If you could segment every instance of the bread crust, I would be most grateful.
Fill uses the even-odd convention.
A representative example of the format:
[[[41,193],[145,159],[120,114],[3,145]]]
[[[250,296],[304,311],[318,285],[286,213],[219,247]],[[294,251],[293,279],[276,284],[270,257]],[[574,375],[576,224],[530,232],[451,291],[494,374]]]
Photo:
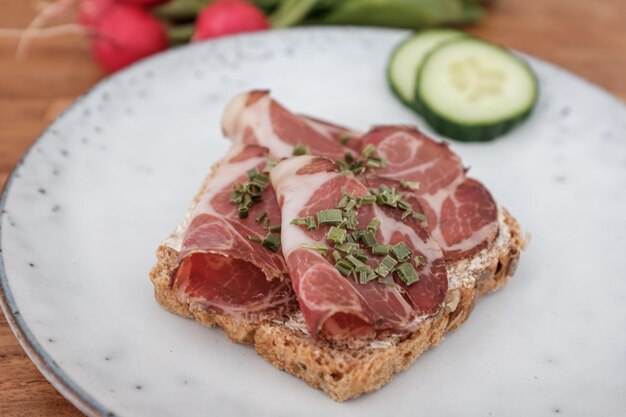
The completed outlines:
[[[426,350],[438,344],[447,332],[460,326],[469,316],[479,298],[502,287],[515,272],[520,254],[524,246],[524,242],[519,225],[506,209],[499,207],[499,233],[494,243],[471,258],[457,261],[447,266],[449,285],[444,307],[436,316],[425,319],[414,332],[403,336],[390,336],[382,340],[349,344],[314,339],[310,334],[300,311],[262,321],[256,321],[208,312],[196,306],[181,302],[170,285],[170,278],[178,263],[178,251],[174,242],[186,228],[190,220],[189,215],[200,199],[207,185],[218,167],[227,160],[228,156],[215,165],[195,196],[186,219],[157,250],[157,262],[151,271],[150,278],[154,286],[155,298],[166,309],[181,316],[193,319],[207,327],[219,326],[231,341],[252,346],[258,354],[280,369],[300,378],[312,387],[320,389],[336,401],[344,401],[375,390],[387,383],[395,373],[405,370]]]
[[[500,208],[500,225],[498,238],[491,247],[483,250],[471,259],[462,260],[447,266],[450,282],[457,281],[449,288],[445,302],[445,306],[437,316],[425,319],[415,331],[403,337],[391,336],[383,340],[362,343],[357,346],[313,339],[307,329],[300,312],[259,322],[208,312],[181,302],[170,286],[170,277],[177,264],[178,251],[164,243],[157,249],[157,262],[150,274],[157,301],[166,309],[181,316],[191,318],[208,327],[219,326],[231,341],[251,345],[257,353],[278,368],[298,377],[311,386],[320,389],[336,401],[343,401],[376,390],[388,382],[394,374],[408,368],[420,354],[439,343],[447,332],[460,326],[469,316],[479,298],[502,287],[514,273],[524,244],[519,225],[506,209]]]

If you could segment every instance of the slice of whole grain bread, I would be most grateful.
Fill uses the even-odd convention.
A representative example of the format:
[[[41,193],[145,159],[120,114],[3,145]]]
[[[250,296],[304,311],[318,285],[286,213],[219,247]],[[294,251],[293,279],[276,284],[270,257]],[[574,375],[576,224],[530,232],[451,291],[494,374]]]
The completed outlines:
[[[312,339],[300,311],[258,322],[208,312],[180,301],[169,285],[171,274],[177,265],[180,237],[189,221],[189,215],[157,251],[157,262],[150,274],[157,301],[168,310],[181,316],[191,318],[208,327],[219,326],[231,341],[251,345],[263,357],[279,368],[302,379],[311,386],[320,389],[337,401],[343,401],[377,389],[388,382],[395,373],[406,369],[424,351],[440,342],[447,331],[454,329],[466,320],[480,297],[503,286],[515,271],[521,250],[524,244],[519,225],[506,209],[499,207],[499,233],[493,244],[469,259],[463,259],[447,266],[449,285],[444,307],[437,316],[425,319],[415,331],[402,337],[392,336],[377,341],[341,343]],[[203,184],[192,205],[197,203],[212,173]]]

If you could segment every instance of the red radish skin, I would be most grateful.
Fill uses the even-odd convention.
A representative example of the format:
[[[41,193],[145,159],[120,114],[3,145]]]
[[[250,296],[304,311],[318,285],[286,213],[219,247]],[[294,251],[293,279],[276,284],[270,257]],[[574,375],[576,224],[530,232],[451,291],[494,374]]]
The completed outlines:
[[[97,61],[104,70],[111,73],[127,66],[143,58],[168,48],[168,40],[166,31],[162,23],[144,9],[135,6],[116,4],[111,7],[92,24],[88,28],[92,33],[92,51]]]
[[[81,24],[87,28],[95,26],[100,19],[107,14],[110,8],[114,6],[117,2],[116,0],[84,0],[80,3],[80,7],[78,13],[78,19]]]
[[[216,38],[232,34],[257,31],[269,29],[270,25],[266,17],[260,9],[247,1],[243,0],[217,0],[203,8],[196,21],[195,31],[192,40],[197,41],[208,39]]]
[[[166,2],[170,0],[119,0],[119,2],[138,6],[143,7],[150,7],[165,3]]]
[[[149,7],[158,5],[170,0],[83,0],[80,2],[79,15],[79,22],[86,26],[91,26],[104,15],[105,15],[109,8],[116,4],[122,3],[142,7]]]

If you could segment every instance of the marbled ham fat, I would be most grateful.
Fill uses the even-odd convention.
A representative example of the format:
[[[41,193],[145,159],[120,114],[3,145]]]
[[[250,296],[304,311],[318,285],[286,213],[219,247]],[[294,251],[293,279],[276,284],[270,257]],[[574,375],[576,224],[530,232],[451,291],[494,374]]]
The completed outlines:
[[[422,255],[427,261],[419,268],[420,280],[409,287],[396,279],[393,285],[387,286],[371,281],[364,286],[342,276],[335,267],[331,252],[324,256],[312,249],[302,247],[302,244],[315,242],[329,244],[324,238],[330,227],[322,225],[313,231],[306,231],[300,226],[293,225],[289,222],[296,217],[313,216],[320,210],[334,208],[345,192],[355,197],[370,195],[368,188],[354,176],[338,172],[338,166],[328,159],[312,156],[301,156],[282,161],[271,171],[271,182],[276,191],[283,218],[281,235],[283,242],[283,250],[300,307],[312,334],[335,338],[372,336],[381,331],[408,332],[414,328],[421,316],[434,313],[441,307],[447,288],[447,278],[443,256],[437,244],[429,235],[427,229],[414,219],[400,220],[401,213],[395,209],[386,210],[373,205],[362,206],[359,210],[358,219],[361,228],[376,216],[382,221],[377,236],[379,243],[394,244],[403,241],[412,249],[415,255]],[[382,258],[371,256],[368,262],[374,269]]]
[[[340,338],[349,336],[368,337],[380,332],[393,331],[399,333],[410,331],[422,317],[434,314],[440,309],[447,289],[445,262],[468,257],[492,243],[498,231],[497,206],[484,186],[476,180],[467,178],[461,160],[444,144],[435,142],[413,128],[402,126],[386,126],[375,128],[364,136],[353,130],[311,117],[293,114],[271,98],[267,91],[251,91],[234,97],[225,110],[222,120],[223,133],[235,143],[224,164],[218,168],[190,216],[176,236],[176,249],[180,249],[180,264],[173,278],[173,284],[180,298],[202,308],[225,314],[272,317],[294,303],[294,289],[311,334]],[[311,232],[289,223],[293,218],[316,213],[319,209],[332,207],[341,197],[342,188],[357,196],[370,193],[367,188],[383,183],[399,188],[398,180],[418,181],[422,188],[404,195],[416,211],[426,213],[428,226],[410,218],[402,220],[393,208],[375,206],[363,207],[359,214],[359,224],[366,224],[374,216],[382,221],[376,237],[382,243],[404,242],[417,254],[423,255],[428,262],[418,268],[420,281],[408,287],[398,280],[390,287],[373,282],[361,286],[344,277],[335,269],[331,254],[325,257],[313,250],[301,247],[302,243],[324,242],[327,226]],[[272,185],[266,189],[261,203],[253,205],[248,219],[239,219],[235,206],[229,202],[233,184],[247,180],[245,172],[254,167],[263,168],[269,156],[284,160],[271,173]],[[368,143],[376,146],[378,154],[386,159],[387,167],[359,179],[349,175],[340,175],[333,160],[342,159],[347,151],[357,156]],[[263,237],[267,232],[254,218],[265,210],[272,224],[281,223],[282,252],[274,253],[249,240],[249,236]],[[313,156],[292,157],[294,145],[305,145]],[[378,263],[370,258],[371,267]]]
[[[230,101],[225,110],[222,119],[222,129],[226,137],[237,143],[254,144],[261,145],[268,148],[273,157],[286,158],[291,156],[296,145],[305,145],[311,154],[337,159],[343,158],[346,152],[353,152],[348,148],[344,147],[340,142],[340,137],[353,138],[360,135],[355,131],[307,116],[300,116],[292,113],[270,97],[269,91],[254,91],[238,95]]]
[[[451,261],[471,256],[492,243],[498,233],[497,206],[489,191],[478,181],[466,177],[464,168],[459,157],[451,151],[446,144],[434,141],[412,127],[400,126],[382,126],[373,129],[362,137],[359,149],[370,144],[376,146],[378,154],[386,159],[387,167],[377,170],[376,175],[397,180],[416,181],[421,185],[416,192],[420,199],[432,233],[443,249],[447,260]]]
[[[281,253],[275,253],[250,240],[250,236],[264,237],[267,232],[255,218],[265,210],[272,224],[280,224],[280,212],[273,189],[267,186],[260,202],[253,205],[247,218],[240,220],[236,207],[230,201],[233,185],[247,180],[246,171],[255,167],[261,170],[267,162],[268,149],[258,146],[237,144],[231,152],[227,161],[218,168],[206,186],[200,199],[192,213],[191,220],[183,236],[178,267],[173,275],[172,284],[180,299],[210,311],[226,314],[248,316],[278,311],[293,304],[294,298],[287,275],[287,268]]]

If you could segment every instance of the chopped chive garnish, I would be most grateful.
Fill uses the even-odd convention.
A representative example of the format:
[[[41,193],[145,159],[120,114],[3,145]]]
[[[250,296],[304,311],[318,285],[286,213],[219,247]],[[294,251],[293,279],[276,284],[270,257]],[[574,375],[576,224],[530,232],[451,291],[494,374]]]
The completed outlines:
[[[420,187],[420,183],[415,181],[407,181],[401,180],[400,182],[400,186],[403,188],[415,190],[418,190]]]
[[[377,244],[377,242],[375,234],[371,229],[365,229],[362,234],[361,233],[360,240],[368,247],[372,247]]]
[[[271,232],[269,232],[262,241],[261,244],[265,247],[273,252],[277,252],[280,247],[281,242],[280,239],[279,235],[277,235]]]
[[[259,222],[265,218],[267,214],[267,211],[264,211],[258,215],[255,220],[257,222]]]
[[[230,202],[233,203],[240,203],[242,200],[243,194],[237,190],[235,188],[231,194]]]
[[[314,219],[312,216],[308,216],[305,218],[306,224],[307,231],[308,230],[313,230],[317,227]]]
[[[407,262],[403,262],[397,266],[395,271],[397,275],[406,285],[410,285],[418,281],[419,277],[413,266]]]
[[[329,248],[324,244],[322,243],[302,243],[300,246],[304,248],[312,249],[318,251],[322,256],[326,256],[327,253]]]
[[[309,148],[301,144],[297,144],[293,149],[292,155],[297,156],[304,155],[309,153]]]
[[[345,208],[349,200],[349,196],[344,194],[339,202],[336,207],[339,208]]]
[[[356,257],[358,259],[363,262],[366,262],[368,258],[366,252],[362,249],[354,249],[356,250],[352,251],[352,255]]]
[[[360,267],[364,267],[368,265],[364,263],[358,259],[353,255],[348,255],[343,259],[345,259],[350,262],[353,266],[357,268]]]
[[[377,200],[376,200],[378,204],[382,204],[387,205],[393,207],[398,207],[398,202],[402,195],[398,193],[396,189],[391,189],[381,184],[381,192],[376,195]]]
[[[253,168],[247,171],[246,170],[246,175],[247,175],[249,179],[253,179],[252,178],[261,174],[259,170],[257,168]]]
[[[355,230],[358,226],[357,212],[353,210],[352,210],[343,214],[343,215],[345,222],[345,227],[350,230]]]
[[[362,161],[356,161],[352,166],[351,171],[356,175],[363,173],[365,170],[365,168]]]
[[[303,217],[292,219],[291,224],[299,226],[306,226],[307,230],[314,230],[316,227],[314,218],[311,216],[305,216],[307,217]]]
[[[364,268],[359,269],[358,267],[356,271],[355,271],[358,275],[358,282],[361,284],[367,284],[368,270]]]
[[[268,158],[267,162],[264,168],[263,169],[263,173],[269,173],[273,167],[274,168],[277,165],[278,161],[277,159],[273,158],[269,157],[271,158]]]
[[[386,255],[378,266],[375,270],[378,275],[382,277],[384,277],[390,274],[393,270],[397,262],[395,259],[388,255]]]
[[[393,279],[383,278],[378,278],[377,282],[384,285],[392,287],[395,286]]]
[[[268,185],[269,181],[269,177],[263,174],[260,174],[250,179],[251,184],[254,186],[258,187],[261,189],[263,189]]]
[[[335,267],[343,276],[347,277],[351,274],[354,269],[354,267],[348,261],[344,259],[340,259],[335,263]]]
[[[370,269],[367,274],[364,284],[377,278],[377,273]]]
[[[342,219],[342,215],[341,210],[337,209],[325,209],[327,210],[322,210],[317,213],[318,224],[327,224],[336,225],[340,223]]]
[[[380,221],[378,218],[373,218],[368,224],[366,227],[368,230],[377,231],[379,227],[381,222]]]
[[[265,174],[261,173],[256,167],[252,169],[247,171],[246,173],[249,179],[251,185],[258,187],[262,189],[266,187],[269,182],[269,177]]]
[[[263,221],[263,228],[267,230],[269,226],[269,223],[270,221],[268,217],[266,217]]]
[[[422,222],[426,221],[427,220],[425,215],[423,213],[413,212],[412,215],[412,217]]]
[[[369,157],[373,155],[376,151],[376,147],[372,144],[368,144],[364,149],[363,147],[362,153],[365,157]]]
[[[390,188],[384,184],[380,184],[379,191],[371,187],[370,192],[376,199],[376,203],[380,205],[385,205],[396,208],[399,208],[403,210],[401,217],[403,220],[409,216],[424,222],[426,218],[423,213],[418,213],[413,210],[412,204],[403,198],[403,193],[394,188]],[[407,185],[415,186],[415,184],[409,182]]]
[[[387,255],[389,252],[389,246],[387,245],[379,244],[372,246],[372,254],[380,256],[381,255]]]
[[[268,227],[267,229],[268,231],[276,233],[281,231],[281,225],[279,224],[275,225],[273,225]]]
[[[398,243],[392,247],[391,251],[398,260],[402,262],[408,260],[409,258],[412,254],[412,250],[406,246],[403,242]]]
[[[358,249],[358,244],[354,243],[345,243],[343,244],[339,244],[335,245],[335,249],[336,249],[345,253],[351,253],[355,250]]]
[[[363,229],[358,228],[358,211],[363,205],[372,204],[386,205],[401,210],[403,219],[409,216],[424,218],[423,213],[416,213],[409,201],[403,198],[405,193],[382,183],[378,189],[370,188],[370,195],[354,197],[347,193],[344,186],[341,198],[333,208],[318,211],[315,216],[299,217],[290,222],[295,225],[305,226],[310,230],[323,225],[330,225],[326,234],[327,244],[317,243],[307,243],[300,246],[316,250],[325,257],[331,250],[335,268],[345,277],[354,280],[356,284],[365,284],[376,279],[380,284],[394,286],[394,276],[409,286],[419,280],[417,269],[426,262],[422,256],[413,256],[413,251],[403,242],[392,245],[378,243],[376,235],[381,226],[381,219],[373,217]],[[374,155],[375,149],[366,147],[367,159],[366,164],[371,165],[384,166],[384,160]],[[360,163],[363,167],[363,161],[356,160],[351,155],[347,155],[344,162],[339,161],[340,166],[348,166],[347,170],[355,172],[354,167]],[[383,258],[374,270],[368,263],[372,256],[379,256]],[[280,231],[279,226],[270,226],[270,234],[262,241],[265,246],[272,233]],[[404,181],[399,187],[416,189],[418,184]],[[255,198],[253,194],[249,196],[233,195],[233,199],[239,199],[243,202],[247,199]],[[272,247],[280,247],[280,238]],[[251,171],[250,175],[254,177],[256,173]],[[248,188],[255,192],[256,188]]]
[[[362,152],[364,159],[357,159],[352,153],[346,153],[343,159],[336,161],[340,167],[340,172],[351,172],[356,175],[362,174],[366,169],[370,168],[374,169],[386,167],[387,164],[385,159],[375,155],[376,151],[376,147],[371,144],[365,147]]]
[[[247,171],[248,181],[238,184],[233,184],[233,191],[231,194],[230,202],[238,206],[238,214],[240,218],[248,218],[250,207],[256,202],[260,201],[263,192],[269,183],[269,176],[260,172],[256,167]]]
[[[344,134],[339,137],[339,142],[344,146],[348,144],[350,137],[348,135]]]
[[[256,236],[248,236],[248,239],[254,242],[261,243],[262,241],[262,239],[260,237]]]
[[[362,253],[357,253],[352,256],[354,256],[358,259],[363,262],[367,262],[368,258],[366,254]]]
[[[382,158],[374,157],[369,157],[366,161],[366,166],[370,168],[381,168],[386,166],[385,162]]]
[[[365,205],[372,204],[376,202],[376,196],[372,195],[367,195],[359,197],[359,201],[358,201],[360,205]]]
[[[365,284],[370,280],[374,278],[370,278],[371,276],[376,277],[376,275],[367,264],[364,266],[360,266],[355,269],[355,273],[358,277],[358,283],[363,284]]]
[[[327,239],[337,244],[341,244],[345,242],[346,236],[347,234],[345,229],[342,229],[335,226],[332,226],[326,236]]]
[[[411,204],[407,201],[403,199],[399,199],[401,200],[398,200],[398,207],[399,207],[406,210],[412,210],[412,208]]]

